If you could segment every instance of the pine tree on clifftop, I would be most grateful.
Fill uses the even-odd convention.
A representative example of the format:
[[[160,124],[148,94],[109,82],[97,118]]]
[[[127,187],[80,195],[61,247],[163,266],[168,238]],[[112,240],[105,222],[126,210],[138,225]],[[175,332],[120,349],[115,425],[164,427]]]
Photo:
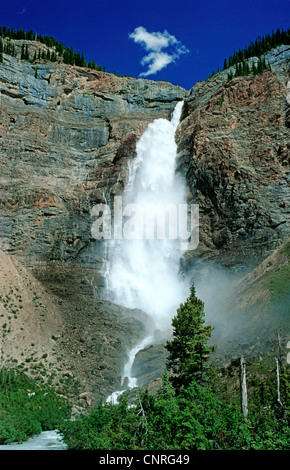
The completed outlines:
[[[0,41],[0,63],[3,62],[3,42],[1,38]]]

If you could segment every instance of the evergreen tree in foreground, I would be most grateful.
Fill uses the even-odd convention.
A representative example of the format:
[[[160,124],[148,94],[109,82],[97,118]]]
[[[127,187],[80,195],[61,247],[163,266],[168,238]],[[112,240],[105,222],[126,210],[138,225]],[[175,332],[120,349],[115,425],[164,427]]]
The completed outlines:
[[[149,392],[147,388],[122,394],[117,405],[101,402],[95,408],[76,420],[66,420],[59,427],[70,450],[163,450],[290,450],[290,437],[289,414],[281,417],[281,409],[272,405],[272,397],[267,393],[264,385],[258,378],[255,389],[257,395],[256,402],[252,404],[247,420],[240,411],[239,398],[228,392],[224,395],[217,392],[222,384],[219,378],[205,382],[206,373],[209,378],[209,367],[205,366],[206,360],[213,348],[206,345],[211,335],[212,328],[204,324],[204,303],[196,297],[194,286],[192,286],[189,297],[179,308],[172,322],[174,333],[172,341],[166,344],[170,353],[168,361],[174,373],[174,384],[166,369],[163,376],[162,383],[156,392]],[[286,400],[281,396],[286,406]]]
[[[174,388],[178,391],[182,388],[186,387],[194,380],[201,382],[205,379],[205,375],[209,368],[206,362],[214,347],[207,345],[212,333],[212,327],[205,325],[204,303],[196,297],[195,287],[192,285],[188,299],[177,310],[177,315],[172,319],[173,333],[173,339],[166,344],[166,348],[169,352],[167,363],[168,369],[173,372],[172,381]]]

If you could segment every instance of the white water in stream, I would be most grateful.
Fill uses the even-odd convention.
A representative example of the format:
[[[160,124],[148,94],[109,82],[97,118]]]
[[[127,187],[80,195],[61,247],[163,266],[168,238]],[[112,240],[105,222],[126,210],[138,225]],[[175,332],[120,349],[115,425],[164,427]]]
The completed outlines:
[[[60,434],[56,431],[43,431],[42,433],[33,437],[22,443],[13,443],[5,445],[0,445],[0,451],[3,450],[15,451],[16,450],[67,450],[67,446],[64,443]]]
[[[132,388],[137,386],[136,378],[132,377],[132,366],[137,352],[153,342],[156,332],[160,335],[165,337],[171,330],[171,320],[180,304],[186,297],[188,293],[188,287],[180,276],[180,260],[182,253],[179,238],[171,239],[168,219],[165,233],[166,237],[159,237],[154,231],[155,236],[148,239],[146,230],[152,221],[152,207],[160,204],[164,206],[170,204],[177,208],[179,204],[186,204],[186,196],[185,185],[181,178],[177,178],[176,167],[177,146],[175,140],[175,134],[180,118],[183,102],[176,105],[171,121],[164,119],[157,119],[148,125],[147,129],[138,142],[136,147],[137,155],[131,162],[128,183],[123,195],[123,207],[133,203],[142,209],[142,236],[129,239],[124,237],[120,240],[109,240],[107,248],[108,257],[106,269],[107,295],[109,300],[126,307],[141,310],[147,314],[150,320],[145,338],[128,353],[128,361],[125,365],[122,380],[124,387],[126,377],[128,382],[127,387]],[[122,390],[112,393],[106,400],[115,403]]]

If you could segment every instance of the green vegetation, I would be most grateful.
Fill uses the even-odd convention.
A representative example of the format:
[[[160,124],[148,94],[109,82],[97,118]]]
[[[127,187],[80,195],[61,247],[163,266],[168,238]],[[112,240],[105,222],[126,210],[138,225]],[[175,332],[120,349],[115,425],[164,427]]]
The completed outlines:
[[[24,441],[33,435],[45,430],[50,430],[55,429],[61,424],[63,420],[70,417],[70,408],[66,400],[58,395],[50,388],[44,385],[40,386],[32,379],[23,373],[2,368],[0,371],[0,444],[4,444]]]
[[[262,73],[266,70],[272,71],[269,63],[266,64],[266,62],[265,57],[259,57],[257,65],[253,62],[251,68],[249,64],[244,58],[242,62],[241,62],[235,65],[235,72],[234,76],[236,77],[241,76],[246,76],[251,74],[254,75],[258,75]],[[230,74],[229,73],[228,77],[229,81],[231,78]]]
[[[86,61],[84,54],[73,50],[73,48],[64,45],[63,43],[56,40],[51,36],[38,34],[31,30],[29,32],[22,29],[17,30],[6,26],[0,26],[0,62],[3,62],[3,56],[1,52],[1,47],[3,48],[3,52],[9,55],[16,57],[16,53],[15,44],[8,40],[14,40],[37,41],[47,46],[48,50],[46,51],[40,49],[34,52],[33,57],[29,55],[28,45],[22,45],[21,56],[21,60],[28,60],[34,63],[41,61],[50,62],[64,62],[65,64],[74,65],[81,67],[88,67],[88,68],[100,71],[106,71],[105,64],[103,67],[97,64],[92,60]],[[2,38],[9,38],[4,44]],[[116,75],[119,76],[118,72],[112,72]]]
[[[3,52],[16,57],[16,52],[15,45],[10,39],[16,40],[37,41],[47,46],[48,50],[46,51],[39,49],[39,52],[35,51],[33,57],[29,56],[28,45],[22,46],[21,55],[21,60],[28,60],[34,63],[41,61],[52,62],[64,62],[65,64],[74,65],[81,67],[87,67],[91,69],[106,72],[106,65],[101,66],[96,64],[94,60],[86,60],[83,53],[74,51],[72,47],[66,46],[51,36],[38,34],[32,30],[26,31],[23,29],[15,29],[5,26],[0,26],[0,64],[3,60]],[[278,28],[276,32],[259,37],[246,48],[235,51],[228,59],[224,58],[223,71],[234,65],[236,71],[228,73],[228,81],[237,76],[256,75],[260,74],[265,70],[270,70],[270,65],[265,63],[264,54],[281,45],[290,45],[290,28],[285,31]],[[253,63],[250,68],[247,60],[255,56],[259,59],[257,64]],[[213,71],[210,77],[221,71],[219,67],[217,72]],[[117,76],[128,76],[126,75],[120,75],[115,71],[112,73]],[[4,44],[2,38],[9,38]]]
[[[28,49],[28,45],[22,45],[21,56],[21,60],[31,60],[33,63],[41,60],[51,62],[62,61],[67,64],[80,66],[81,67],[87,67],[98,70],[102,70],[102,67],[98,66],[94,61],[89,61],[89,63],[85,60],[83,52],[82,54],[73,50],[73,48],[66,46],[62,43],[55,40],[52,36],[37,34],[33,30],[27,31],[21,29],[17,30],[6,26],[0,26],[0,37],[16,40],[37,41],[45,45],[49,48],[46,52],[39,49],[38,53],[35,51],[33,58],[29,56]],[[15,45],[9,41],[7,41],[4,46],[3,52],[16,57]]]
[[[0,63],[3,62],[3,50],[4,52],[3,47],[3,42],[1,38],[0,40]]]
[[[278,28],[276,31],[261,37],[259,37],[246,48],[236,51],[227,59],[226,57],[224,60],[223,70],[234,66],[235,72],[230,71],[228,74],[228,81],[237,76],[256,75],[260,74],[265,70],[271,70],[270,65],[265,62],[264,54],[281,45],[290,45],[290,28],[285,31]],[[249,66],[248,59],[252,58],[257,56],[258,60],[258,64],[253,63],[251,67]],[[212,77],[221,70],[218,68],[217,72],[213,71],[211,75]]]
[[[173,340],[167,342],[166,348],[169,352],[168,361],[168,368],[173,372],[172,381],[176,390],[180,390],[183,387],[188,385],[194,380],[203,381],[206,375],[208,367],[206,362],[209,357],[213,347],[206,346],[211,336],[212,327],[204,325],[205,320],[204,305],[202,301],[196,297],[194,285],[192,286],[189,297],[184,304],[181,304],[177,311],[177,315],[172,319],[173,333]]]
[[[69,449],[82,450],[102,449],[107,450],[290,450],[290,425],[289,421],[290,401],[289,365],[280,365],[280,404],[276,395],[276,370],[270,359],[261,364],[250,364],[247,369],[249,412],[246,418],[242,415],[239,394],[239,368],[233,369],[227,374],[220,374],[208,363],[213,347],[208,345],[213,329],[205,323],[203,302],[197,298],[193,285],[189,297],[180,306],[173,320],[173,339],[166,344],[169,353],[167,367],[158,390],[150,394],[146,388],[124,393],[117,405],[102,402],[75,421],[70,421],[70,408],[67,401],[46,384],[30,378],[22,371],[0,369],[0,444],[22,441],[44,430],[59,429]]]
[[[235,65],[243,61],[252,57],[260,57],[264,54],[268,52],[272,49],[277,47],[281,45],[290,45],[290,28],[286,31],[281,30],[278,28],[276,32],[272,32],[272,35],[268,34],[262,37],[259,37],[246,48],[233,53],[233,55],[229,57],[228,62],[225,58],[224,69],[231,66]]]
[[[156,393],[150,394],[147,389],[141,389],[132,394],[124,393],[117,405],[102,402],[90,412],[77,421],[64,423],[60,428],[70,449],[81,450],[105,449],[110,450],[179,450],[289,450],[290,445],[289,407],[290,409],[289,370],[281,366],[281,400],[283,405],[278,405],[275,394],[271,372],[267,381],[258,377],[252,379],[251,401],[247,418],[241,413],[238,395],[226,387],[228,381],[219,377],[212,368],[205,367],[211,349],[205,345],[210,336],[211,327],[204,325],[203,303],[196,297],[193,286],[189,297],[178,310],[177,315],[173,320],[174,334],[172,341],[166,344],[169,351],[168,368],[164,373],[161,385]]]
[[[289,266],[290,258],[290,243],[289,240],[281,250],[281,253],[285,255],[287,262],[279,267],[276,271],[272,272],[264,283],[265,287],[270,290],[271,294],[271,301],[282,301],[288,296],[289,300],[290,290],[289,286],[290,284],[290,270]]]

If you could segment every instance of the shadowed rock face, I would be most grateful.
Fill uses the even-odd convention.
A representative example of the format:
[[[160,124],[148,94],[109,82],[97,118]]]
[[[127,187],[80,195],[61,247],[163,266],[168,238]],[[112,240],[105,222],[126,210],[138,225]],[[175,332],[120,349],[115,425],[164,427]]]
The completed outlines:
[[[195,280],[195,269],[205,258],[226,266],[256,264],[287,238],[288,223],[289,107],[286,100],[289,72],[286,60],[290,53],[283,46],[269,57],[273,70],[260,76],[239,78],[227,82],[226,71],[196,86],[189,92],[167,83],[121,77],[62,64],[33,64],[4,55],[4,61],[0,68],[0,248],[3,252],[3,273],[9,277],[10,256],[16,268],[9,285],[1,280],[1,290],[6,296],[21,278],[29,276],[29,285],[21,286],[27,302],[22,310],[29,309],[29,317],[13,315],[18,295],[14,288],[14,303],[0,305],[1,315],[8,327],[2,342],[5,360],[25,360],[35,353],[39,360],[46,354],[58,377],[68,376],[81,383],[76,390],[83,392],[80,402],[90,403],[88,392],[94,401],[119,388],[121,371],[128,350],[142,335],[142,312],[132,312],[101,299],[104,282],[102,275],[104,247],[91,236],[91,209],[95,204],[104,202],[112,204],[114,196],[122,194],[128,175],[128,160],[135,157],[136,143],[150,122],[157,118],[170,118],[177,101],[185,100],[182,118],[176,134],[179,156],[178,169],[186,179],[188,187],[188,202],[200,204],[200,244],[198,250],[185,254],[182,269]],[[166,362],[163,346],[158,344],[140,353],[134,368],[143,385],[160,375]],[[34,300],[35,292],[42,298],[41,305]],[[57,369],[58,357],[62,357],[62,370]],[[33,325],[36,325],[37,340],[33,341]],[[23,326],[27,329],[27,335],[21,334]]]

